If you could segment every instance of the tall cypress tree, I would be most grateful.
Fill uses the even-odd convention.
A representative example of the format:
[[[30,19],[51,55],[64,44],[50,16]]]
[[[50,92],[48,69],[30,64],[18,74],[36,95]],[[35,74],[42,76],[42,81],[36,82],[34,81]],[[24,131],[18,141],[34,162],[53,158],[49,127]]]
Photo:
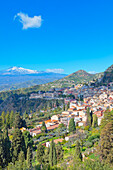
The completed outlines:
[[[10,118],[9,111],[8,111],[5,117],[6,117],[6,127],[9,128],[10,126]]]
[[[101,132],[100,139],[100,143],[99,147],[100,153],[100,159],[106,162],[107,163],[113,163],[113,122],[108,122],[110,123],[107,123]]]
[[[7,128],[4,128],[3,135],[4,141],[4,145],[5,151],[4,149],[5,155],[5,161],[7,166],[10,161],[11,159],[10,151],[11,145],[10,139],[9,141],[8,130]]]
[[[42,164],[44,161],[44,152],[45,154],[44,150],[44,146],[41,144],[39,144],[37,148],[37,161]]]
[[[2,127],[6,126],[5,125],[5,112],[3,111],[1,115],[2,121]]]
[[[82,161],[82,156],[80,148],[80,144],[78,140],[76,143],[76,147],[75,154],[74,156],[76,160],[77,160],[77,159]]]
[[[14,118],[14,111],[12,110],[10,114],[10,128],[14,127],[13,126]]]
[[[32,167],[32,149],[29,147],[28,146],[27,153],[27,165],[28,169],[31,169]]]
[[[23,123],[21,118],[19,114],[17,113],[16,112],[14,123],[14,127],[17,128],[21,128],[22,127],[22,123]]]
[[[23,151],[20,151],[19,156],[18,154],[18,158],[19,164],[21,169],[23,170],[23,165],[25,160],[25,156]]]
[[[25,144],[24,137],[23,139],[22,133],[17,127],[14,131],[13,136],[11,148],[12,160],[13,163],[16,163],[14,162],[18,160],[18,154],[19,154],[21,150],[25,153],[24,154],[26,153]]]
[[[57,157],[57,161],[59,161],[63,159],[63,152],[62,145],[59,143],[60,144],[56,145],[56,151]]]
[[[96,115],[97,114],[93,114],[93,118],[92,127],[94,128],[98,126],[98,119]]]
[[[5,154],[4,142],[1,130],[0,132],[0,165],[2,168],[5,167],[5,161],[6,163]]]
[[[69,132],[75,132],[76,129],[75,125],[74,118],[71,118],[69,122]]]
[[[87,112],[85,113],[87,113],[87,117],[86,126],[92,127],[91,126],[92,122],[92,118],[90,112],[90,108],[87,108]]]
[[[55,144],[53,140],[52,139],[50,146],[49,160],[49,164],[52,166],[56,165],[57,163],[57,158]]]
[[[47,129],[45,123],[46,122],[42,122],[41,130],[42,132],[47,133]]]

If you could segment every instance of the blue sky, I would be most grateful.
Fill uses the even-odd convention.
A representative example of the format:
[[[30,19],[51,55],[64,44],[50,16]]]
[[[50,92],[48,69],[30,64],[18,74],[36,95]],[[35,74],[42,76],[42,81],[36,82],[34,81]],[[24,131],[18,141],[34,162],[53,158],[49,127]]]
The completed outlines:
[[[80,69],[83,69],[89,72],[90,71],[100,72],[105,70],[109,66],[113,63],[113,0],[78,0],[27,0],[16,0],[7,1],[5,0],[0,2],[0,24],[1,22],[0,31],[0,69],[5,69],[14,66],[19,66],[31,69],[41,70],[52,69],[64,69],[64,73],[71,73],[76,71]]]

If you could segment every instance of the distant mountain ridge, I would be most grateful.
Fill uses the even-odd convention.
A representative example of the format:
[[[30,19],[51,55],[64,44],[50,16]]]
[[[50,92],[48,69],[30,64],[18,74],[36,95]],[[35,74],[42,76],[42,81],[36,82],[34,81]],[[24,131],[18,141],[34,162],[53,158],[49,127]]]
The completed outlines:
[[[61,79],[62,78],[66,76],[66,74],[55,73],[53,72],[39,71],[35,70],[27,69],[21,67],[17,67],[15,66],[8,69],[4,70],[2,70],[0,72],[0,91],[13,90],[21,88],[25,88],[36,85],[43,84],[54,81],[55,80]]]

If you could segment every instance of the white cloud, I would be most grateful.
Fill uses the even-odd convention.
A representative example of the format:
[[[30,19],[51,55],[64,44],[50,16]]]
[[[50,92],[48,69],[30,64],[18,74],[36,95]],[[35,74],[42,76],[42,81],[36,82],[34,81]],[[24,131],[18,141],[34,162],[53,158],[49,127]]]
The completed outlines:
[[[94,71],[89,71],[88,73],[92,74],[96,74],[98,72]]]
[[[60,73],[64,72],[64,69],[46,69],[46,72],[49,72]]]
[[[19,13],[17,13],[14,17],[14,19],[19,18],[19,20],[23,25],[23,29],[34,28],[39,28],[40,27],[42,23],[42,19],[41,16],[39,16],[29,17],[28,14],[25,14],[21,12]]]

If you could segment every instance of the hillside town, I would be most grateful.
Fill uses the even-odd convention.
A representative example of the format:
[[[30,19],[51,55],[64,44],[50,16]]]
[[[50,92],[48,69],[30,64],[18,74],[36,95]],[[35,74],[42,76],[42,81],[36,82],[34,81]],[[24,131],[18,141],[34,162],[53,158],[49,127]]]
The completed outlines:
[[[56,89],[51,89],[51,90],[47,92],[43,92],[33,93],[31,94],[30,98],[35,99],[39,97],[45,97],[49,99],[51,98],[55,98],[60,99],[61,93],[64,98],[64,103],[65,105],[69,104],[69,105],[68,109],[64,109],[61,114],[53,115],[52,114],[51,119],[47,120],[45,120],[46,128],[47,126],[47,131],[53,130],[57,128],[58,128],[59,124],[63,123],[66,127],[68,129],[70,119],[74,117],[75,125],[80,127],[85,126],[86,126],[87,118],[87,109],[89,108],[91,112],[97,116],[98,120],[98,126],[99,126],[106,110],[106,109],[113,110],[113,90],[112,85],[113,83],[111,83],[110,82],[109,87],[103,86],[98,87],[88,86],[80,84],[76,85],[72,88]],[[29,129],[31,135],[34,136],[41,133],[41,128],[42,122],[38,122],[40,123],[33,129]],[[71,95],[74,96],[74,99],[68,96]],[[65,97],[63,96],[67,96],[68,97]]]

